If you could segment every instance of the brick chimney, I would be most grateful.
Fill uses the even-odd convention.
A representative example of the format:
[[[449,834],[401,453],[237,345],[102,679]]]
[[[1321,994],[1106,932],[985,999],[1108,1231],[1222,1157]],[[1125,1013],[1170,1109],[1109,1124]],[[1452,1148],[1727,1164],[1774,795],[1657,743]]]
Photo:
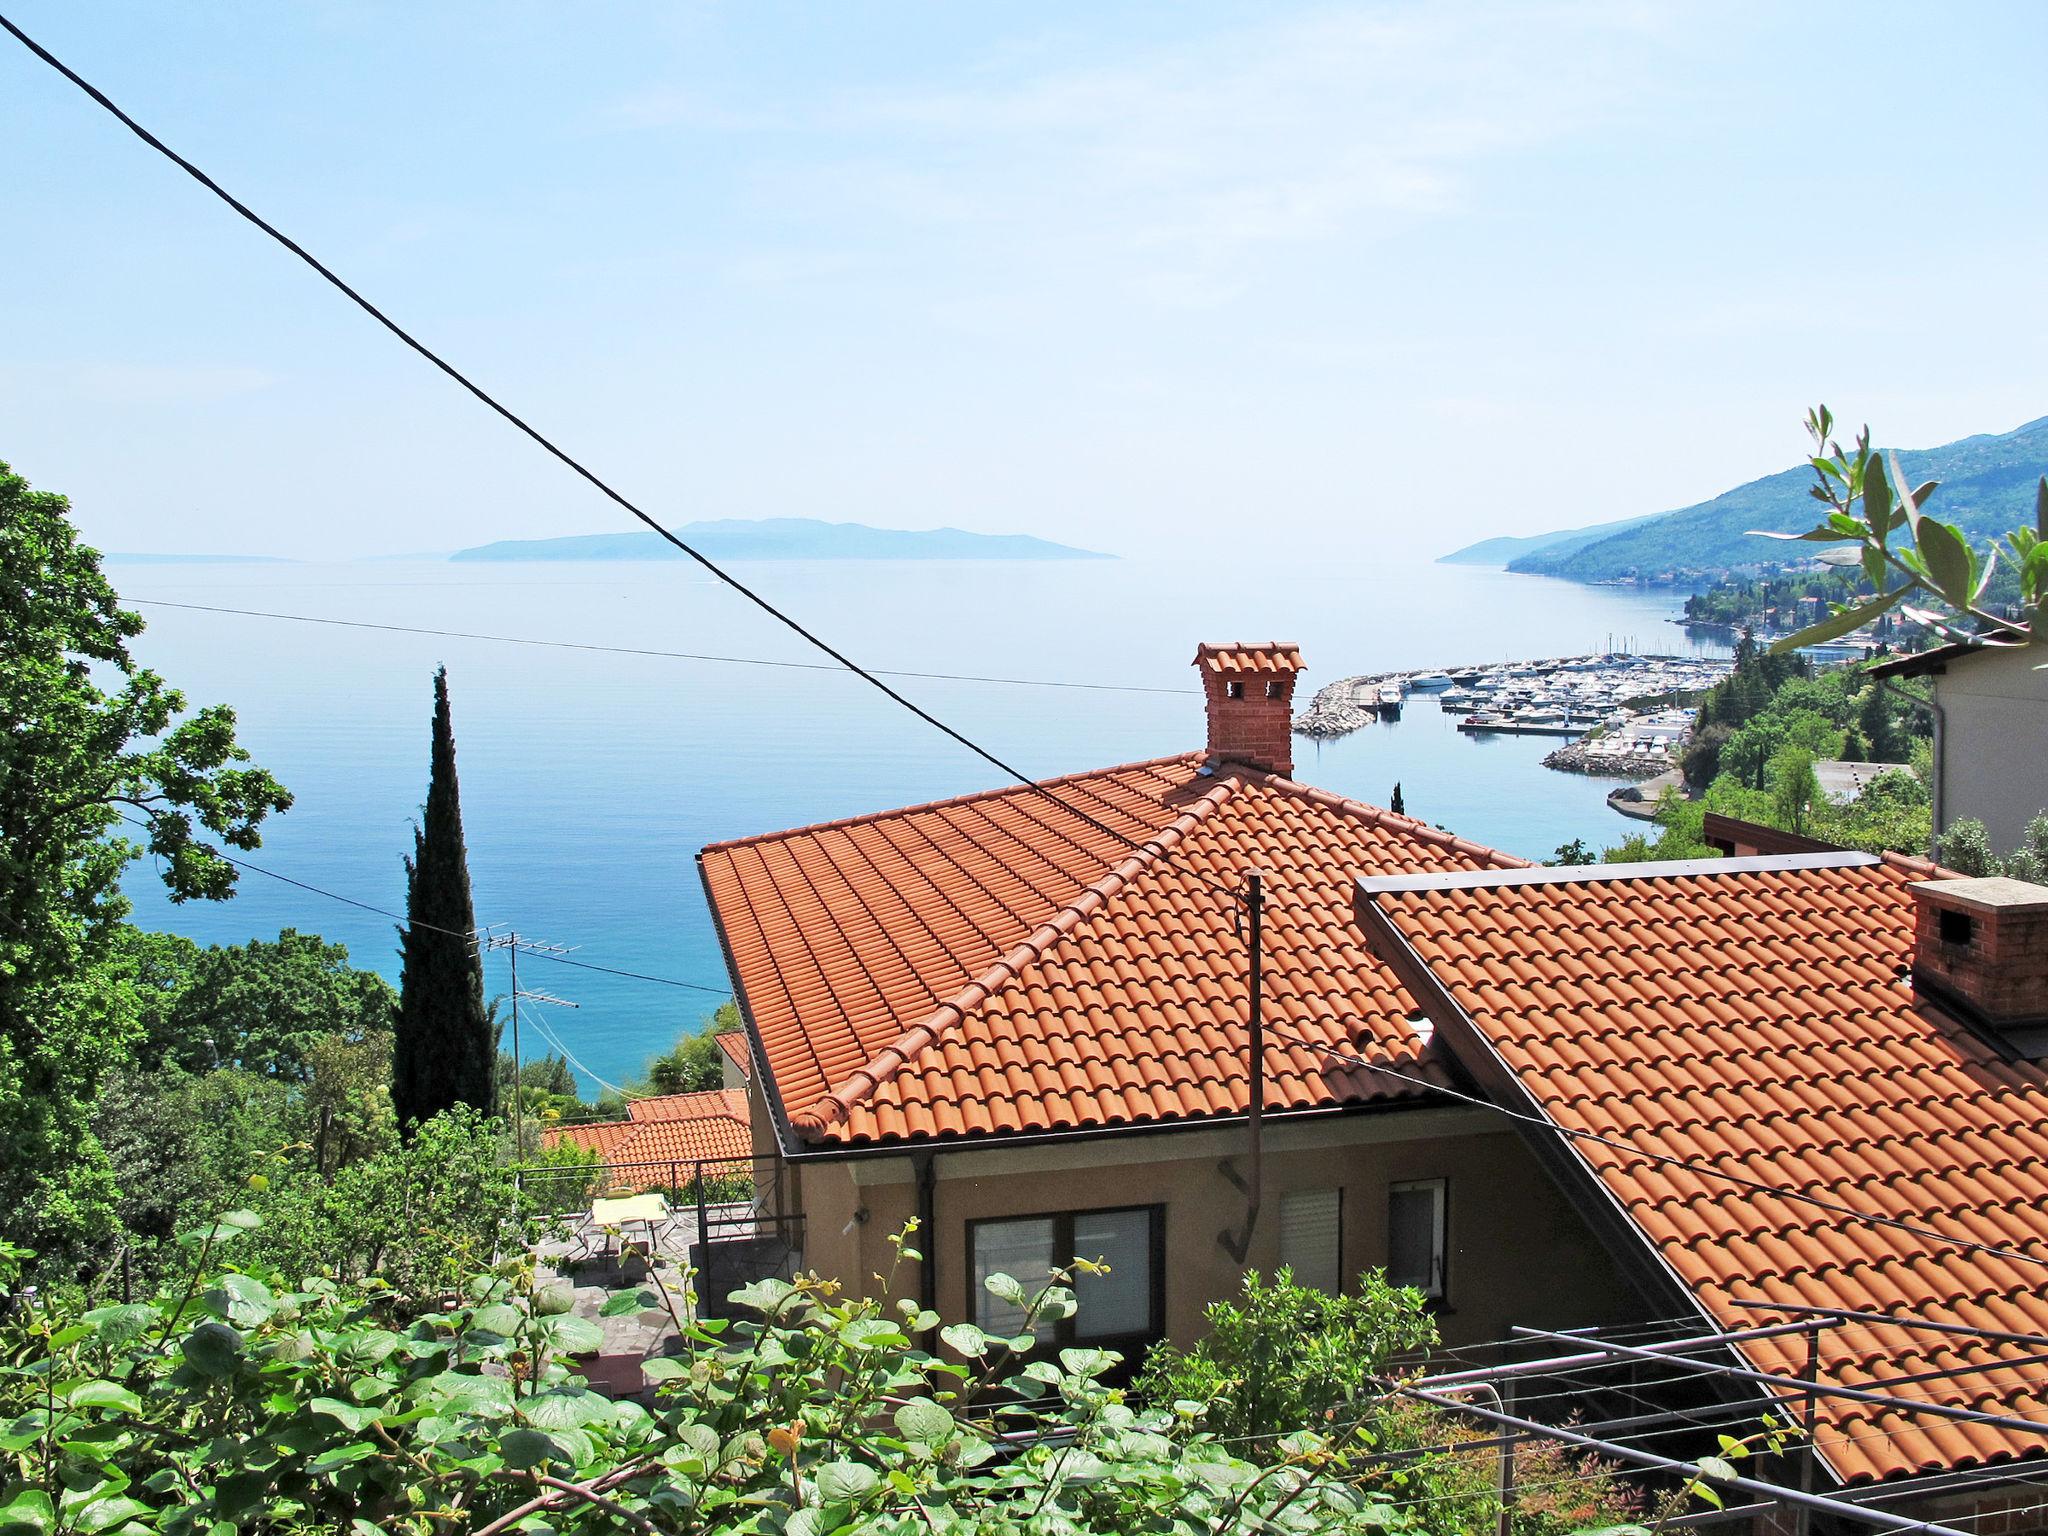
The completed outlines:
[[[1911,886],[1916,905],[1916,930],[1912,974],[1915,991],[2009,1037],[2029,1055],[2048,1047],[2048,887],[2000,877],[1926,881]]]
[[[1207,757],[1211,763],[1234,762],[1292,777],[1291,701],[1302,662],[1298,646],[1287,642],[1199,644],[1194,663],[1202,676],[1207,708]]]

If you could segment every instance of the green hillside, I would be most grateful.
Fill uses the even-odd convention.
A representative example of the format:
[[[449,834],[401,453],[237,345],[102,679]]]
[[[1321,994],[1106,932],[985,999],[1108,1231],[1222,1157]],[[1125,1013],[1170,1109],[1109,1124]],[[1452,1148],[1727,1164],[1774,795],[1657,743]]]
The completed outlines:
[[[1485,539],[1440,557],[1438,563],[1496,567],[1509,565],[1515,560],[1542,552],[1555,556],[1570,552],[1595,541],[1634,527],[1660,514],[1648,514],[1638,517],[1544,534],[1521,536],[1501,536]]]
[[[1800,532],[1816,523],[1821,508],[1807,493],[1814,474],[1804,465],[1738,487],[1707,502],[1658,515],[1615,533],[1588,541],[1561,535],[1563,541],[1510,559],[1509,570],[1582,581],[1602,581],[1633,577],[1653,581],[1678,580],[1795,561],[1812,553],[1811,545],[1797,549],[1748,536],[1748,529]],[[2035,484],[2048,469],[2048,416],[2005,433],[1977,435],[1934,448],[1899,452],[1898,458],[1912,484],[1934,479],[1942,483],[1928,510],[1947,521],[1958,523],[1978,544],[2031,520]]]

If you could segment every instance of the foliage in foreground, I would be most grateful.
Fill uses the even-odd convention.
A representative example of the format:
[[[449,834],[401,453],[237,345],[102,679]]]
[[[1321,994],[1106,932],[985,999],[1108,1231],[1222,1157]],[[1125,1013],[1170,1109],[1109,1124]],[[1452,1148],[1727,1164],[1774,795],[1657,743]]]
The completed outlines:
[[[1367,1271],[1349,1295],[1335,1295],[1297,1283],[1285,1267],[1270,1280],[1248,1271],[1237,1296],[1206,1307],[1207,1335],[1191,1348],[1155,1347],[1134,1386],[1148,1401],[1207,1403],[1204,1425],[1253,1461],[1285,1455],[1292,1433],[1309,1425],[1356,1461],[1353,1480],[1398,1507],[1409,1529],[1429,1536],[1457,1536],[1495,1529],[1499,1514],[1497,1451],[1456,1449],[1491,1432],[1462,1425],[1432,1407],[1387,1395],[1386,1382],[1399,1371],[1394,1362],[1435,1345],[1438,1333],[1420,1292],[1388,1284],[1383,1272]],[[1615,1481],[1616,1466],[1554,1444],[1536,1443],[1516,1450],[1516,1481],[1525,1491],[1511,1515],[1515,1536],[1557,1536],[1590,1528],[1622,1528],[1641,1511],[1642,1499]],[[1387,1461],[1400,1451],[1420,1454]]]
[[[1845,452],[1833,436],[1834,416],[1824,404],[1809,413],[1806,425],[1814,450],[1808,461],[1816,477],[1809,493],[1828,509],[1821,523],[1802,534],[1765,533],[1761,536],[1833,546],[1818,556],[1824,564],[1858,572],[1874,593],[1869,599],[1835,604],[1829,618],[1778,641],[1773,649],[1785,651],[1836,639],[1896,609],[1941,639],[2004,646],[2048,643],[2048,475],[2038,478],[2034,526],[2014,528],[1980,552],[1958,526],[1924,514],[1939,485],[1931,480],[1910,491],[1894,456],[1889,477],[1883,456],[1873,451],[1867,426],[1856,435],[1854,453]],[[1998,605],[1992,591],[2002,554],[2016,578],[2016,604]],[[1931,607],[1906,606],[1909,597]]]
[[[1388,1499],[1345,1480],[1340,1452],[1321,1433],[1291,1433],[1255,1464],[1230,1453],[1191,1401],[1142,1410],[1102,1381],[1117,1357],[1085,1348],[1033,1360],[1034,1332],[1004,1341],[965,1324],[942,1330],[954,1359],[922,1352],[911,1339],[939,1321],[910,1302],[841,1301],[824,1281],[762,1281],[734,1295],[753,1320],[691,1324],[665,1289],[622,1293],[605,1310],[669,1309],[685,1352],[649,1363],[661,1386],[652,1408],[595,1394],[577,1373],[576,1357],[598,1347],[599,1325],[574,1314],[568,1286],[541,1280],[526,1257],[469,1278],[445,1308],[407,1320],[387,1289],[319,1281],[292,1288],[218,1262],[257,1228],[253,1214],[236,1212],[192,1239],[191,1277],[150,1302],[73,1313],[24,1299],[0,1329],[0,1532],[68,1533],[385,1532],[767,1532],[811,1536],[832,1532],[1356,1532],[1415,1528]],[[1074,1296],[1063,1274],[1034,1297],[1003,1275],[987,1283],[1037,1318],[1072,1313]]]

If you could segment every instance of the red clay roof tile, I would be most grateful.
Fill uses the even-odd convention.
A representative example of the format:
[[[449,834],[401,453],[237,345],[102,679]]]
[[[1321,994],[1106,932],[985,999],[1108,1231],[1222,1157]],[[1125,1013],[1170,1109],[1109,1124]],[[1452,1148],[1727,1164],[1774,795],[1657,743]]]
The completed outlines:
[[[1365,943],[1351,910],[1358,875],[1515,867],[1522,862],[1394,814],[1251,769],[1206,770],[1192,753],[1048,782],[1056,800],[1022,787],[708,847],[700,856],[706,884],[773,1085],[797,1134],[829,1144],[1105,1126],[1243,1112],[1248,1101],[1244,1027],[1248,988],[1235,906],[1217,887],[1236,889],[1250,869],[1265,873],[1267,1017],[1315,1041],[1370,1055],[1428,1083],[1445,1080],[1406,1021],[1417,1007]],[[1266,1106],[1277,1111],[1412,1097],[1420,1088],[1278,1044],[1268,1052]],[[1292,646],[1216,648],[1216,666],[1277,669],[1299,664]],[[1113,838],[1075,811],[1124,834]]]
[[[1535,883],[1479,882],[1456,889],[1380,890],[1372,898],[1552,1121],[1958,1238],[2047,1259],[2048,1066],[2003,1060],[1970,1029],[1917,1003],[1898,971],[1914,947],[1911,883],[1931,875],[1923,861],[1889,859],[1846,865],[1630,877],[1619,871]],[[2040,1333],[2048,1330],[2048,1274],[2040,1267],[1721,1182],[1595,1142],[1569,1143],[1704,1305],[1729,1327],[1767,1317],[1737,1299],[1867,1309]],[[2001,1364],[2013,1347],[1888,1325],[1858,1324],[1827,1334],[1828,1374],[1855,1382],[1964,1364],[1974,1368],[1950,1381],[1913,1384],[1900,1392],[2048,1420],[2048,1392],[2037,1369],[2019,1375]],[[2044,1452],[2040,1437],[1823,1399],[1820,1449],[1847,1481],[1870,1480],[1930,1467],[1962,1467]],[[1749,1346],[1758,1365],[1800,1371],[1805,1362],[1779,1340]],[[1699,1005],[1672,1016],[1659,1006],[1672,987]],[[1616,1001],[1642,1028],[1616,1027]]]
[[[644,1098],[630,1103],[628,1120],[552,1127],[543,1132],[544,1145],[573,1144],[593,1152],[608,1166],[619,1167],[631,1164],[751,1159],[753,1151],[748,1101],[744,1091],[721,1089]]]

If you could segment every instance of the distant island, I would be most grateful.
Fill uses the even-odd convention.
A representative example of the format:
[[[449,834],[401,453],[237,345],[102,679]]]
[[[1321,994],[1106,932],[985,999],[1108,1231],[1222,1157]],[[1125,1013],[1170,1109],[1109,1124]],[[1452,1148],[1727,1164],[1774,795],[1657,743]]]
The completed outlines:
[[[1681,584],[1781,566],[1799,556],[1750,535],[1749,530],[1802,531],[1816,522],[1818,504],[1807,495],[1814,473],[1803,465],[1743,485],[1697,505],[1619,522],[1520,538],[1487,539],[1441,557],[1441,563],[1503,565],[1510,571],[1588,582],[1640,581],[1655,584]],[[1976,435],[1930,449],[1899,451],[1899,463],[1912,482],[1941,482],[1929,509],[1980,542],[2032,522],[2034,486],[2048,468],[2048,416],[2003,433]],[[1845,443],[1853,428],[1839,432]]]
[[[984,534],[949,528],[913,531],[801,518],[774,518],[757,520],[730,519],[689,523],[674,532],[709,557],[728,560],[1096,560],[1116,557],[1020,534]],[[616,533],[527,540],[505,540],[458,551],[448,558],[457,561],[632,561],[688,558],[654,533]]]

